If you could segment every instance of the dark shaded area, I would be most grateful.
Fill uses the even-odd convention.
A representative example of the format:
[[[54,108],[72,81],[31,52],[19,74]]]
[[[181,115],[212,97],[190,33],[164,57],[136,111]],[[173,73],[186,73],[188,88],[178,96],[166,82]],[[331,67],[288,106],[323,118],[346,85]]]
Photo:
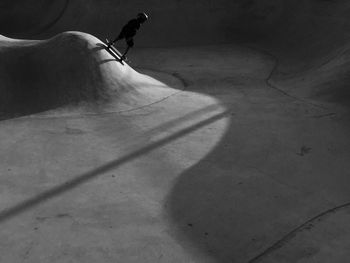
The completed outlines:
[[[215,257],[219,262],[243,262],[239,251],[247,248],[248,244],[245,235],[251,231],[246,229],[242,229],[242,225],[246,226],[249,225],[262,227],[261,222],[267,222],[273,219],[273,215],[265,215],[264,219],[260,210],[256,211],[256,213],[246,214],[246,207],[259,206],[259,200],[253,189],[249,189],[250,181],[242,178],[241,170],[237,170],[237,165],[234,160],[239,158],[240,152],[233,150],[231,145],[238,145],[237,141],[241,139],[230,136],[237,128],[232,126],[226,132],[227,136],[225,136],[212,152],[204,159],[181,175],[177,181],[168,199],[169,215],[172,221],[177,225],[178,231],[176,234],[179,240],[188,239],[192,241],[198,247],[210,255]],[[267,205],[261,202],[260,205]],[[258,240],[258,243],[263,240]]]
[[[337,74],[330,79],[320,85],[316,87],[316,90],[312,96],[318,99],[335,103],[348,107],[350,106],[350,76],[348,71],[340,74]]]
[[[273,255],[273,253],[284,246],[294,238],[297,234],[311,229],[321,221],[327,217],[331,214],[342,212],[344,210],[349,209],[350,203],[347,203],[340,205],[327,210],[313,217],[297,227],[291,231],[281,239],[277,241],[261,253],[255,257],[251,259],[248,263],[256,263],[261,262],[263,259],[265,263],[269,261],[268,256]],[[304,257],[310,256],[310,260],[312,258],[312,254],[307,253]],[[303,256],[300,256],[299,259],[303,259]],[[307,248],[311,250],[313,248]],[[317,253],[317,250],[314,252]],[[298,255],[295,256],[298,257]]]
[[[172,223],[176,224],[178,229],[175,233],[180,241],[190,241],[203,251],[205,251],[219,262],[245,262],[256,257],[271,245],[271,238],[281,229],[292,229],[297,226],[289,221],[288,215],[299,214],[298,199],[283,194],[273,195],[265,189],[276,189],[285,187],[284,176],[294,176],[288,169],[284,175],[284,170],[276,160],[271,173],[267,174],[259,167],[264,167],[263,163],[256,164],[256,160],[268,160],[269,156],[264,155],[269,141],[276,143],[277,137],[282,136],[283,131],[276,131],[278,122],[273,122],[276,127],[261,120],[250,123],[246,120],[235,121],[232,117],[232,121],[224,136],[209,155],[188,170],[181,174],[167,200],[167,212]],[[232,35],[237,36],[237,41],[246,42],[258,50],[266,51],[266,55],[277,62],[267,79],[285,95],[295,99],[301,98],[304,102],[311,98],[336,105],[349,106],[349,58],[350,22],[348,18],[350,14],[350,4],[346,1],[324,1],[308,0],[304,1],[288,1],[273,2],[245,1],[242,7],[251,13],[246,17],[253,19],[246,23],[242,18],[240,30],[232,31]],[[262,139],[251,152],[244,152],[245,146],[255,142],[254,137]],[[301,148],[300,158],[306,158],[314,152],[308,147]],[[245,135],[246,131],[259,125],[259,131],[253,130],[250,135]],[[269,16],[269,14],[276,14],[276,7],[281,16]],[[284,233],[272,239],[277,240],[284,237]],[[262,25],[255,27],[254,23],[260,20]],[[304,177],[312,177],[317,175],[308,174]],[[288,126],[288,121],[284,121],[284,127]],[[216,96],[220,101],[222,96]],[[241,129],[242,121],[245,126]]]
[[[12,218],[12,217],[24,212],[33,207],[58,196],[68,191],[70,191],[91,180],[113,169],[115,169],[122,165],[146,154],[173,141],[221,119],[227,116],[229,112],[222,112],[194,124],[157,141],[143,147],[133,152],[127,154],[115,160],[105,164],[86,173],[77,176],[57,186],[47,190],[14,206],[6,209],[0,212],[0,222],[3,222]],[[169,125],[173,125],[170,122]]]
[[[36,1],[26,0],[19,0],[14,1],[4,0],[0,4],[0,34],[21,38],[33,37],[48,30],[56,24],[62,17],[68,8],[70,0],[57,0],[53,1],[49,0],[40,0]]]
[[[190,1],[158,0],[152,0],[145,2],[135,0],[127,1],[119,1],[109,0],[105,1],[93,0],[77,0],[68,2],[69,0],[12,1],[6,0],[2,5],[0,16],[0,32],[8,36],[23,37],[37,37],[38,32],[42,32],[41,37],[45,38],[64,31],[76,30],[86,32],[102,38],[115,36],[121,29],[123,25],[141,11],[147,12],[150,17],[150,23],[144,27],[137,37],[136,46],[141,45],[161,46],[166,45],[180,45],[218,43],[236,41],[243,36],[250,38],[264,37],[270,28],[274,28],[287,15],[287,11],[295,4],[291,1],[263,0],[258,1],[246,0],[231,1],[227,0]]]
[[[1,53],[3,62],[0,65],[0,82],[1,86],[0,109],[2,119],[37,113],[47,110],[56,108],[60,106],[85,102],[103,100],[109,97],[103,93],[108,93],[104,88],[104,81],[100,75],[99,65],[93,56],[86,40],[77,34],[60,34],[51,40],[25,46],[16,46],[15,42],[13,46],[4,46]]]

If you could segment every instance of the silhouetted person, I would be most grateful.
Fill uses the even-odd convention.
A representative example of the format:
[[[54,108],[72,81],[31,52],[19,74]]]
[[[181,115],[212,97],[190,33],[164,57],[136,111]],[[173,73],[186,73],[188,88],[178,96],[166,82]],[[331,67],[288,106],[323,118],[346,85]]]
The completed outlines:
[[[108,48],[116,42],[124,38],[127,44],[127,47],[123,55],[122,54],[122,59],[125,59],[125,57],[129,50],[131,48],[134,46],[134,42],[133,38],[136,34],[142,24],[148,20],[148,15],[144,13],[139,13],[136,18],[129,21],[122,29],[120,33],[113,41],[108,44]]]

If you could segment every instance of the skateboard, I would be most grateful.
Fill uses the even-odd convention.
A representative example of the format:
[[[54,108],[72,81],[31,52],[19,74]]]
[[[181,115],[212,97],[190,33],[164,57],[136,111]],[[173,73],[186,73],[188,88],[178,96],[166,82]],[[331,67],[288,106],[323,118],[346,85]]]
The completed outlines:
[[[111,43],[110,42],[106,37],[106,44],[107,42],[106,50],[122,64],[125,65],[122,63],[128,59],[124,56],[112,45],[109,47],[107,46]]]

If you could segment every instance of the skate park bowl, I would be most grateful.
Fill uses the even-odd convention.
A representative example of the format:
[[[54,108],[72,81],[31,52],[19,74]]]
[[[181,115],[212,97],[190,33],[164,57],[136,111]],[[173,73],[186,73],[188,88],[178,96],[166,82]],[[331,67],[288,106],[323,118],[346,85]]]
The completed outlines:
[[[71,0],[11,1],[5,0],[0,3],[0,143],[1,147],[0,202],[0,262],[242,262],[246,263],[345,262],[350,261],[350,197],[349,184],[350,158],[349,91],[350,51],[350,2],[343,0],[255,0],[183,1],[177,0],[123,1]],[[126,62],[117,61],[104,47],[103,40],[115,37],[124,24],[141,11],[148,13],[150,19],[140,28]],[[122,51],[126,44],[117,42],[117,48]]]

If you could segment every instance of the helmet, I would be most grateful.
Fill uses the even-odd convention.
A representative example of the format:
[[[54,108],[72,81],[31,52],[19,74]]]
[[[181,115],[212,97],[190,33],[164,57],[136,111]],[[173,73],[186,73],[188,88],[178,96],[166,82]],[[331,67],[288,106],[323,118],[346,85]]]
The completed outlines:
[[[142,19],[140,20],[144,21],[148,20],[148,15],[147,14],[142,12],[143,13],[138,13],[137,18]]]

